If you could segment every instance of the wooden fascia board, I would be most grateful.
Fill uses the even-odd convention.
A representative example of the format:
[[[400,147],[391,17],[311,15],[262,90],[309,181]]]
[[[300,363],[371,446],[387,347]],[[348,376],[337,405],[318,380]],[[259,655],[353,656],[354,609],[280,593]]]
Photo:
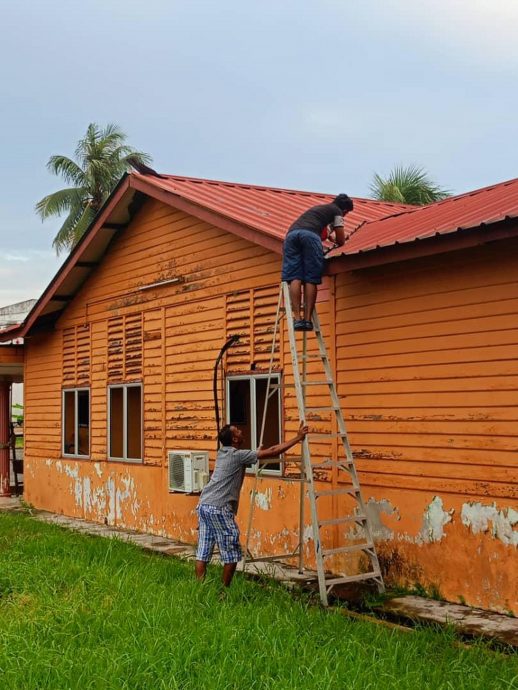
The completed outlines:
[[[144,180],[132,178],[129,186],[169,206],[173,207],[208,223],[245,239],[253,243],[264,247],[278,254],[282,254],[282,240],[269,236],[263,232],[228,218],[221,214],[206,208],[171,191],[164,190]]]
[[[80,264],[80,258],[83,253],[89,246],[123,196],[130,187],[129,182],[130,176],[125,176],[121,181],[95,220],[94,224],[68,257],[29,314],[22,327],[20,333],[15,337],[24,337],[31,328],[42,312],[57,292],[59,288],[77,264]]]
[[[492,242],[518,237],[518,223],[516,219],[510,219],[491,224],[483,224],[475,228],[458,231],[454,233],[436,236],[401,244],[397,244],[386,247],[378,247],[368,251],[351,255],[344,254],[328,259],[326,273],[331,275],[347,271],[373,267],[386,264],[404,261],[478,246]]]

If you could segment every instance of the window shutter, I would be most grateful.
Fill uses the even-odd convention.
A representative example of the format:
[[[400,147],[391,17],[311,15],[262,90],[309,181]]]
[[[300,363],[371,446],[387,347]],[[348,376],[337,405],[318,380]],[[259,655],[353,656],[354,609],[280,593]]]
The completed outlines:
[[[230,348],[227,352],[227,369],[236,371],[241,370],[249,370],[250,366],[250,290],[227,294],[226,315],[226,331],[227,339],[232,335],[239,335],[240,339],[238,343]]]
[[[63,385],[88,385],[90,381],[91,348],[90,325],[77,325],[63,330]]]
[[[108,320],[108,344],[107,361],[108,381],[113,382],[119,382],[131,379],[140,379],[142,375],[142,346],[143,342],[142,321],[141,313],[114,317]]]
[[[272,341],[279,294],[279,287],[277,285],[253,290],[254,314],[253,353],[253,361],[257,369],[268,369],[271,355]],[[283,327],[281,322],[277,332],[276,337],[273,362],[274,366],[280,367],[280,336],[279,329]]]
[[[227,295],[226,312],[226,337],[237,334],[241,336],[239,343],[227,350],[227,371],[240,371],[261,370],[268,369],[271,354],[272,338],[278,299],[279,289],[278,285],[263,288],[259,288],[231,293]],[[280,366],[279,348],[280,334],[277,333],[274,356],[274,366]]]

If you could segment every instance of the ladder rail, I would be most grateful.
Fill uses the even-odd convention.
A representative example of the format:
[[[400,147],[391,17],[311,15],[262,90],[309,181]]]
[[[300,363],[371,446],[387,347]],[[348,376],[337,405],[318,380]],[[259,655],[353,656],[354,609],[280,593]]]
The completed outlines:
[[[270,355],[266,393],[264,402],[259,443],[260,448],[263,442],[266,421],[266,417],[270,395],[271,382],[275,350],[277,331],[282,318],[282,313],[281,309],[282,301],[282,294],[280,290],[278,298]],[[249,546],[251,535],[251,530],[258,488],[258,483],[261,472],[261,466],[258,461],[255,466],[253,486],[251,496],[251,502],[248,519],[245,549],[243,559],[243,571],[245,571],[248,558],[250,554]]]
[[[321,600],[323,605],[327,606],[327,595],[325,581],[324,567],[318,522],[318,517],[315,498],[314,482],[309,444],[307,435],[302,442],[303,466],[309,489],[310,507],[312,527],[318,581]],[[282,282],[281,289],[284,295],[284,303],[285,307],[293,373],[298,411],[300,420],[305,422],[305,406],[300,374],[299,360],[293,323],[293,314],[288,283]],[[307,351],[303,352],[304,362],[307,358]]]
[[[322,359],[326,378],[334,383],[329,385],[331,399],[335,410],[335,415],[337,422],[342,444],[347,460],[350,465],[349,472],[353,486],[358,490],[356,498],[361,514],[367,515],[366,507],[364,502],[356,469],[354,459],[348,436],[344,417],[336,387],[325,344],[322,334],[320,320],[316,308],[314,308],[312,316],[320,352]],[[367,520],[365,526],[366,535],[369,541],[374,543],[370,520]],[[372,565],[381,573],[381,570],[376,550],[374,548],[374,553],[371,558]]]

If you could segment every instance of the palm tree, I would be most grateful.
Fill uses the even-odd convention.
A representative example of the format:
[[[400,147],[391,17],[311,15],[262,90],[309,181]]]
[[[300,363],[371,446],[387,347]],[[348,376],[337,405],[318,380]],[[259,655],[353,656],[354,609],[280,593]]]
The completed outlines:
[[[53,241],[57,255],[63,250],[71,250],[82,236],[123,174],[135,166],[144,165],[152,160],[148,154],[136,150],[126,144],[126,135],[117,125],[109,124],[103,129],[93,122],[88,127],[85,136],[79,141],[75,151],[75,160],[61,155],[51,156],[46,167],[54,174],[59,175],[71,186],[46,196],[37,203],[35,208],[42,220],[67,213],[67,217]]]
[[[400,165],[393,168],[388,177],[384,179],[376,173],[370,186],[372,198],[383,201],[419,205],[424,205],[439,201],[450,196],[451,192],[435,184],[424,169],[415,165],[405,167]]]

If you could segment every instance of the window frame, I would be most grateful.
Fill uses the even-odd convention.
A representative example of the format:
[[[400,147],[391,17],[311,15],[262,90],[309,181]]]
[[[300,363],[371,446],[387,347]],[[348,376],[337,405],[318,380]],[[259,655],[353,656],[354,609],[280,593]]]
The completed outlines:
[[[230,424],[232,420],[230,420],[230,381],[247,380],[251,382],[250,389],[250,406],[252,450],[257,450],[258,436],[261,430],[258,426],[257,407],[256,381],[270,378],[275,385],[278,385],[278,401],[279,443],[282,442],[283,433],[281,395],[281,372],[276,372],[269,375],[268,373],[227,375],[225,384],[226,396],[226,423]],[[269,469],[266,465],[260,474],[266,475],[283,476],[284,467],[283,454],[279,455],[279,469]],[[257,463],[246,470],[249,473],[255,473]]]
[[[143,386],[142,382],[133,382],[131,383],[126,383],[108,384],[107,389],[107,460],[111,462],[123,462],[137,464],[144,464],[144,403]],[[141,393],[140,436],[140,458],[127,458],[127,390],[130,388],[139,388]],[[122,389],[123,393],[122,416],[122,435],[123,457],[111,457],[111,408],[110,391],[113,389]]]
[[[61,424],[62,428],[61,439],[61,448],[62,456],[79,459],[90,459],[91,455],[91,388],[88,386],[71,386],[62,388],[62,413]],[[79,415],[78,392],[88,392],[88,454],[78,454],[79,430]],[[65,432],[66,428],[65,411],[65,394],[74,392],[75,444],[75,452],[71,453],[65,452]]]

